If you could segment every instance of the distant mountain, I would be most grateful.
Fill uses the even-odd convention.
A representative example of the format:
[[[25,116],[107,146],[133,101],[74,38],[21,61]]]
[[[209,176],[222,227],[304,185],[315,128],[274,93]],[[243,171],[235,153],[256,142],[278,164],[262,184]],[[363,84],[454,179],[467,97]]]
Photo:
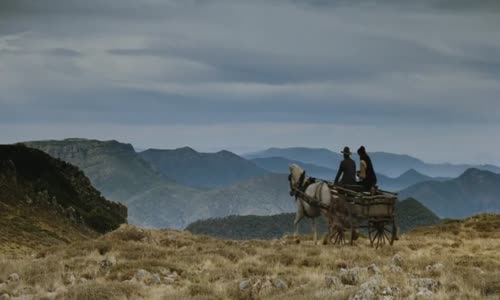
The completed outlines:
[[[76,165],[89,177],[94,186],[110,199],[126,204],[129,209],[129,221],[135,224],[152,227],[162,227],[181,228],[186,225],[186,214],[189,215],[204,204],[193,203],[193,198],[201,191],[183,186],[157,172],[145,161],[141,159],[130,144],[125,144],[115,141],[103,141],[80,139],[65,139],[67,140],[52,141],[24,142],[25,145],[42,150],[55,157]]]
[[[301,162],[302,161],[292,160],[280,157],[268,157],[264,158],[257,158],[250,160],[258,166],[268,171],[275,173],[288,174],[289,172],[289,166],[294,163],[299,165],[305,170],[306,170],[308,175],[311,176],[324,179],[331,179],[335,177],[337,171],[333,169],[324,167],[318,166],[314,164]]]
[[[295,213],[287,213],[268,216],[257,216],[253,215],[239,216],[232,216],[196,221],[185,228],[195,234],[200,234],[229,239],[267,239],[280,238],[287,234],[293,234],[294,230],[293,223],[295,217]],[[397,221],[400,232],[405,232],[413,229],[419,226],[430,225],[440,222],[440,219],[431,211],[414,199],[408,199],[398,203],[397,208]],[[300,234],[311,234],[311,223],[306,219],[300,223],[299,230]],[[318,224],[318,229],[319,233],[323,234],[327,232],[327,224],[322,217]]]
[[[500,212],[500,175],[492,172],[471,168],[466,171],[456,179],[440,182],[423,182],[412,186],[400,192],[401,197],[414,197],[420,201],[435,212],[441,217],[456,218],[461,218],[484,212]]]
[[[67,139],[63,140],[54,140],[46,141],[24,142],[27,146],[41,150],[56,158],[58,158],[77,166],[82,169],[91,180],[94,186],[110,199],[124,203],[128,203],[128,198],[139,191],[144,191],[163,184],[168,180],[150,167],[148,163],[141,159],[130,144],[126,144],[115,141],[104,141],[80,139]]]
[[[307,171],[307,175],[322,179],[333,180],[335,177],[337,172],[336,170],[323,167],[308,163],[286,159],[281,157],[270,157],[268,158],[260,158],[252,159],[253,162],[262,168],[272,172],[287,174],[289,171],[289,166],[294,163],[297,164]],[[382,174],[377,174],[378,180],[378,186],[382,189],[392,191],[398,191],[420,182],[433,180],[436,181],[442,181],[450,178],[436,178],[424,175],[413,169],[410,169],[398,177],[394,178],[386,176]]]
[[[411,169],[413,169],[421,173],[434,177],[457,177],[466,170],[472,167],[493,172],[500,173],[500,167],[492,165],[478,165],[476,166],[464,164],[434,164],[426,163],[416,158],[406,155],[395,154],[382,152],[371,152],[370,154],[377,172],[392,177],[396,177]],[[305,148],[301,148],[272,148],[259,152],[244,155],[246,159],[280,157],[295,161],[301,161],[305,163],[309,163],[328,168],[336,169],[342,159],[342,154],[325,149]],[[355,153],[353,157],[357,160],[357,156]],[[355,152],[355,148],[351,151]]]
[[[140,157],[151,164],[151,166],[162,174],[173,179],[182,184],[190,186],[210,188],[226,186],[243,180],[268,174],[269,172],[259,167],[253,163],[235,154],[228,151],[222,151],[215,153],[200,153],[188,147],[172,150],[164,150],[150,149],[139,153]]]
[[[295,206],[293,200],[288,193],[288,183],[286,175],[278,175],[272,174],[248,179],[223,188],[219,188],[212,190],[201,190],[182,185],[159,173],[154,169],[136,153],[130,145],[120,143],[116,141],[102,141],[78,139],[70,139],[61,141],[52,141],[30,142],[24,144],[46,151],[53,156],[75,164],[81,168],[90,179],[106,197],[119,201],[127,205],[129,209],[129,222],[148,227],[182,228],[195,220],[234,214],[251,214],[266,215],[293,211]],[[219,155],[233,159],[233,155],[224,152]],[[210,173],[205,175],[210,178]]]
[[[127,207],[107,200],[96,190],[92,186],[89,180],[78,168],[59,160],[53,158],[43,152],[20,145],[0,145],[0,250],[15,247],[28,248],[40,245],[52,245],[95,236],[99,233],[103,233],[116,229],[121,224],[127,222]]]

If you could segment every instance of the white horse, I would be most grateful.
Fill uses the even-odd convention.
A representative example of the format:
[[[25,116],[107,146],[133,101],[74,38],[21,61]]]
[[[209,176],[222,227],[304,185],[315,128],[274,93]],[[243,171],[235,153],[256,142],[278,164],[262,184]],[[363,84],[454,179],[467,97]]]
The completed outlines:
[[[294,222],[295,229],[294,236],[297,237],[298,233],[298,223],[305,217],[311,218],[312,223],[314,244],[317,242],[317,228],[315,218],[320,217],[322,213],[322,207],[330,207],[332,201],[332,197],[330,189],[326,183],[322,181],[315,182],[314,178],[307,177],[305,172],[302,168],[293,163],[290,167],[289,184],[290,182],[290,195],[296,197],[297,210]],[[312,203],[311,199],[316,202],[317,203]],[[307,196],[307,200],[303,199]]]

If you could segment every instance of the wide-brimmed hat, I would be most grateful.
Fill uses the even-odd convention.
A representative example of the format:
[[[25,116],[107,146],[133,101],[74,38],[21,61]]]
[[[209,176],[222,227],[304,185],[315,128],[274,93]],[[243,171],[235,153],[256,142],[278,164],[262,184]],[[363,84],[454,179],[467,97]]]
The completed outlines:
[[[346,146],[343,151],[341,151],[342,154],[346,154],[351,155],[352,153],[350,152],[350,148]]]

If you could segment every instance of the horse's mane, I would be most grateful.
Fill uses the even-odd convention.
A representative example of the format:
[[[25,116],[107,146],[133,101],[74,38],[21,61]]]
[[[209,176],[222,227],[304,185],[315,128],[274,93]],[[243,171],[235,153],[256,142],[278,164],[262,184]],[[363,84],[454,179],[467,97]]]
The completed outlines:
[[[292,164],[291,166],[290,164],[290,171],[293,177],[296,178],[300,177],[304,171],[301,167],[296,164]]]

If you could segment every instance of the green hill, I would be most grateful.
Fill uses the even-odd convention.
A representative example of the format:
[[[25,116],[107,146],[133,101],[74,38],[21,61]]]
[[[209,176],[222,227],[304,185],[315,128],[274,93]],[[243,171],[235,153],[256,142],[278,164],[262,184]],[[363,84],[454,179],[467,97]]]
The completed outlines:
[[[45,245],[89,237],[116,229],[121,224],[127,222],[127,207],[107,200],[90,184],[89,179],[77,168],[67,163],[53,158],[43,152],[20,145],[0,145],[0,248],[31,247],[41,243]]]
[[[195,234],[200,234],[229,239],[267,239],[280,238],[287,234],[292,234],[294,231],[293,222],[295,217],[295,213],[285,213],[269,216],[257,216],[253,215],[241,216],[232,216],[220,218],[214,218],[195,222],[186,227],[187,230]],[[400,232],[406,232],[420,226],[436,224],[441,221],[435,214],[417,201],[413,199],[408,199],[398,203],[397,208],[397,222]],[[302,234],[311,234],[311,222],[305,219],[299,224],[299,232]],[[323,234],[327,232],[327,226],[324,219],[320,218],[318,224],[318,231]]]

